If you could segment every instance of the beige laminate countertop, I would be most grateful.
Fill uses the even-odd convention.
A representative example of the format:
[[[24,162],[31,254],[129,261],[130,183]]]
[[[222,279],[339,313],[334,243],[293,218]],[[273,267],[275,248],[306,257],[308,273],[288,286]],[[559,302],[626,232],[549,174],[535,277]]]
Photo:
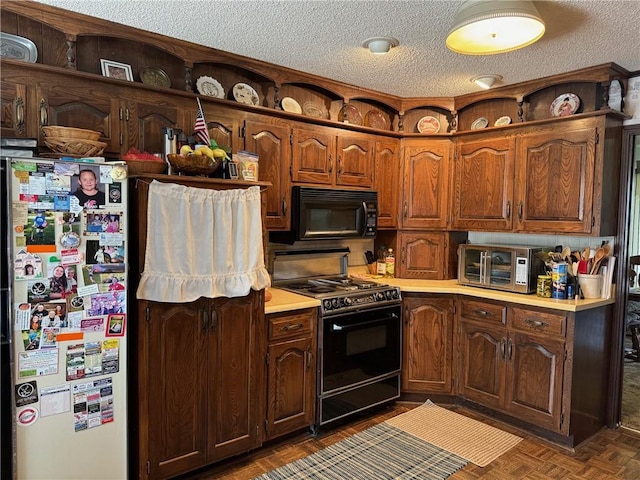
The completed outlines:
[[[603,299],[563,300],[539,297],[534,294],[527,295],[461,285],[455,280],[423,280],[388,278],[379,278],[351,270],[350,274],[358,277],[370,279],[377,282],[399,287],[403,293],[455,294],[513,303],[529,306],[541,307],[572,312],[582,311],[615,303],[615,298]],[[296,294],[275,288],[268,288],[272,295],[272,299],[264,305],[266,314],[307,308],[319,307],[320,301],[316,299]]]

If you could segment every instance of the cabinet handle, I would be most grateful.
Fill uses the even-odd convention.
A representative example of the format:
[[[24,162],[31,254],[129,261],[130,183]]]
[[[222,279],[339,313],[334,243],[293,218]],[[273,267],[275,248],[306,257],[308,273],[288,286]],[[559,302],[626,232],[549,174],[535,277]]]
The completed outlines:
[[[16,128],[20,131],[22,131],[24,126],[24,105],[22,97],[17,97],[15,100],[15,104]]]
[[[295,330],[303,327],[304,324],[302,323],[297,323],[299,324],[295,324],[283,325],[285,326],[281,327],[281,331],[286,331]]]
[[[309,347],[305,352],[306,360],[306,367],[307,371],[309,371],[311,367],[312,359],[312,353]]]
[[[501,338],[500,345],[501,355],[504,360],[506,357],[506,342],[504,338],[502,340]]]
[[[47,126],[48,124],[48,107],[47,102],[43,99],[41,99],[40,106],[39,105],[40,126]]]
[[[477,310],[473,310],[473,313],[480,316],[489,317],[493,316],[493,314],[487,311],[483,310],[475,309]]]
[[[508,342],[508,360],[510,361],[512,358],[513,347],[513,343],[511,339],[509,339]]]
[[[125,108],[125,120],[128,122],[130,118],[130,112],[128,108]]]
[[[528,318],[524,320],[524,324],[525,323],[530,326],[536,328],[544,328],[549,326],[549,324],[545,322],[538,320],[528,319]]]
[[[506,218],[509,219],[510,219],[511,215],[511,203],[509,200],[507,203],[507,213]]]
[[[404,202],[403,207],[403,218],[406,219],[407,217],[408,206],[407,202]]]
[[[283,215],[286,215],[287,213],[287,208],[288,206],[285,198],[283,195],[282,200],[282,211]]]
[[[333,169],[332,159],[332,155],[330,153],[328,158],[329,164],[329,173],[332,173]]]
[[[211,322],[210,329],[212,333],[216,333],[218,322],[218,318],[216,310],[214,306],[211,312]]]
[[[201,317],[202,325],[201,329],[203,334],[206,334],[208,329],[208,321],[206,308],[203,308],[201,312]]]
[[[338,175],[341,175],[342,173],[342,168],[343,168],[341,155],[338,155],[337,159],[338,169]]]
[[[523,216],[523,203],[521,200],[519,203],[519,214],[518,212],[519,221],[522,222]]]
[[[402,249],[402,260],[401,260],[403,265],[405,264],[406,260],[406,247],[403,246]]]

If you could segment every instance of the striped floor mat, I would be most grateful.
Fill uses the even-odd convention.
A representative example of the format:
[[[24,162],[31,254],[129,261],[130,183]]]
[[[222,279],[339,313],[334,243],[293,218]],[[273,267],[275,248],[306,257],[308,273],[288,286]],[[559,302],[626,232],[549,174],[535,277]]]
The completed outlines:
[[[381,423],[306,457],[261,475],[254,480],[286,480],[305,479],[340,480],[440,480],[445,479],[468,463],[463,458],[435,446],[386,423]]]
[[[475,420],[438,406],[428,400],[426,403],[407,412],[387,420],[386,423],[441,448],[454,453],[470,462],[482,467],[488,464],[520,442],[522,438]]]

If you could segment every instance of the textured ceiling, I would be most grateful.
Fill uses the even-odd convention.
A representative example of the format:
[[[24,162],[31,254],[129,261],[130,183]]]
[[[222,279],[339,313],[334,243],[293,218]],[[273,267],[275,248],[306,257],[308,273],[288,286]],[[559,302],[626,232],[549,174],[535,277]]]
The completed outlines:
[[[454,53],[446,48],[444,41],[461,1],[339,0],[91,0],[40,0],[44,3],[284,66],[403,97],[426,97],[453,96],[479,91],[468,79],[481,74],[492,73],[504,76],[501,86],[610,62],[616,63],[630,71],[640,71],[640,0],[610,0],[534,1],[547,26],[545,36],[533,45],[510,53],[488,56],[467,56]],[[393,36],[401,43],[387,55],[378,56],[361,47],[362,40],[376,36]]]

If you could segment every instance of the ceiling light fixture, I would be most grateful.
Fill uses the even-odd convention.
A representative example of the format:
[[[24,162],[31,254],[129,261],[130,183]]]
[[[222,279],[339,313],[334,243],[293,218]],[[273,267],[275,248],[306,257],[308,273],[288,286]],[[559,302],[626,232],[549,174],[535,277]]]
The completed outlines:
[[[484,89],[489,89],[498,81],[502,80],[502,76],[494,74],[486,74],[477,76],[470,79],[470,81],[474,83],[480,87]]]
[[[367,48],[374,54],[385,54],[389,52],[391,48],[399,46],[399,41],[392,37],[374,37],[366,40],[362,43],[362,47]]]
[[[530,45],[542,37],[545,32],[545,25],[537,10],[531,1],[509,0],[471,0],[462,4],[456,15],[455,22],[446,39],[446,44],[449,49],[457,53],[472,55],[485,55],[509,52]]]

